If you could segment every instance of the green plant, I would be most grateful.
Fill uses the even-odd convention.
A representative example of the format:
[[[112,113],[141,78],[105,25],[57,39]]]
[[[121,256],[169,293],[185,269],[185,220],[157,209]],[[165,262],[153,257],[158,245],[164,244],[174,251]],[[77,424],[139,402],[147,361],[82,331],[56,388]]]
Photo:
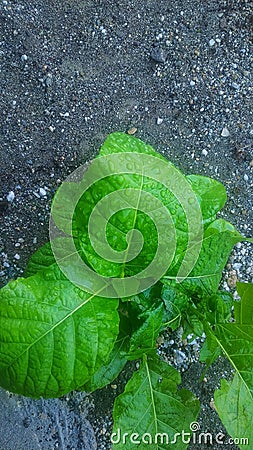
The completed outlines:
[[[253,408],[252,389],[253,335],[252,328],[253,306],[253,284],[238,283],[237,289],[242,301],[236,303],[230,294],[219,290],[222,271],[234,245],[245,238],[227,221],[215,217],[226,202],[226,193],[222,184],[210,178],[194,175],[185,176],[149,146],[134,137],[114,132],[106,140],[97,159],[115,154],[113,173],[106,172],[84,189],[82,182],[69,182],[56,194],[51,215],[62,232],[71,234],[71,243],[87,268],[107,281],[96,288],[86,289],[82,271],[65,254],[69,238],[57,236],[32,255],[27,267],[26,277],[11,281],[0,290],[0,382],[3,387],[13,392],[32,397],[59,397],[74,389],[92,391],[101,388],[114,380],[129,360],[140,360],[140,367],[128,382],[124,392],[116,399],[114,409],[114,435],[115,448],[129,449],[136,445],[140,448],[183,449],[187,447],[187,440],[175,439],[183,430],[194,431],[190,426],[197,419],[199,412],[199,401],[190,391],[178,388],[181,376],[175,369],[159,359],[156,352],[156,342],[160,333],[168,327],[174,330],[182,325],[185,335],[201,336],[204,332],[207,336],[201,352],[201,360],[208,368],[220,354],[225,354],[236,372],[232,381],[222,380],[220,389],[215,392],[215,406],[231,437],[248,437],[250,443],[242,448],[253,448],[252,424]],[[118,198],[106,218],[106,238],[116,260],[105,258],[94,249],[93,243],[102,242],[99,217],[108,213],[106,208],[93,224],[96,231],[90,229],[89,218],[96,204],[105,196],[110,197],[110,208],[115,190]],[[136,274],[148,267],[155,257],[158,244],[163,245],[158,264],[165,259],[170,263],[159,279],[155,275],[145,290]],[[174,182],[164,187],[161,174],[154,179],[139,170],[139,159],[145,165],[147,160],[154,172],[167,164]],[[108,290],[108,280],[131,280],[132,285],[112,284],[113,288]],[[124,171],[116,163],[121,160],[136,167]],[[131,233],[132,228],[141,232],[144,242],[139,246],[139,235]],[[135,206],[124,193],[125,188],[129,190]],[[188,254],[185,272],[179,272]],[[131,259],[126,251],[130,247],[135,257]],[[167,258],[167,247],[173,248],[172,255]],[[161,211],[163,228],[158,224]],[[153,158],[141,160],[142,154]],[[82,179],[88,179],[91,172],[87,172]],[[159,209],[159,217],[151,214]],[[117,444],[119,429],[122,436]],[[160,212],[157,200],[163,205]],[[202,215],[199,223],[198,207]],[[161,229],[165,237],[161,243]],[[151,208],[151,195],[155,200]],[[166,235],[166,223],[170,231]],[[101,246],[107,250],[107,243]],[[72,212],[69,216],[68,204]]]

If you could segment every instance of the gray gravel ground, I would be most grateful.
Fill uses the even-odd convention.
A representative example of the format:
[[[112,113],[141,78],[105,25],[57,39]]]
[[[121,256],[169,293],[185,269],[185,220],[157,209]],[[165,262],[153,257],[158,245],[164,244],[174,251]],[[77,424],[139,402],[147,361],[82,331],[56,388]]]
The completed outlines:
[[[253,132],[252,119],[252,2],[245,0],[173,0],[132,0],[128,2],[101,0],[72,1],[68,0],[0,0],[1,28],[0,47],[1,69],[1,165],[0,210],[1,218],[0,273],[3,284],[22,273],[30,254],[48,239],[48,221],[51,201],[56,189],[66,176],[82,163],[94,156],[108,133],[137,128],[136,136],[151,144],[185,172],[204,174],[222,181],[227,189],[229,201],[221,215],[233,223],[245,235],[252,236],[252,178],[253,164],[252,141]],[[0,423],[0,449],[28,449],[21,437],[24,426],[35,448],[47,449],[62,448],[95,449],[91,427],[85,418],[87,413],[95,431],[98,449],[110,449],[109,440],[112,402],[116,394],[121,391],[131,368],[116,381],[117,389],[109,387],[93,396],[72,394],[66,399],[38,403],[1,392]],[[195,347],[181,342],[179,337],[165,336],[161,349],[163,355],[178,365],[177,351],[187,354],[183,375],[184,384],[200,396],[202,403],[200,422],[202,431],[223,430],[222,426],[212,406],[212,390],[219,385],[219,378],[230,376],[230,369],[221,360],[208,372],[205,384],[198,385],[200,365],[196,360],[199,351],[200,341]],[[235,293],[235,280],[248,281],[253,280],[252,246],[243,243],[236,246],[224,273],[222,287]],[[70,420],[71,427],[63,428],[66,417]],[[41,415],[47,419],[41,429]],[[225,446],[212,445],[213,450],[221,449]],[[226,445],[228,449],[237,449],[236,445]],[[73,429],[76,434],[74,443],[72,433]],[[173,346],[166,344],[173,339]],[[10,438],[7,442],[8,429]]]

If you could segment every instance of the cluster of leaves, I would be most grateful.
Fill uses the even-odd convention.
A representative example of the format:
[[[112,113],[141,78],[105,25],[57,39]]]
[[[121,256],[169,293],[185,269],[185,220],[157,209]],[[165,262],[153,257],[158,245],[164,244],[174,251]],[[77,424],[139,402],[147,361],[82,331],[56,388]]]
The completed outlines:
[[[235,302],[230,294],[219,290],[222,271],[234,245],[245,238],[229,223],[222,219],[216,219],[216,214],[225,205],[226,193],[222,184],[207,177],[192,175],[186,177],[199,202],[203,218],[204,236],[201,250],[197,262],[188,277],[180,282],[175,278],[187,245],[187,234],[186,219],[174,196],[169,191],[164,196],[164,187],[147,179],[129,174],[121,177],[110,177],[91,187],[80,200],[77,206],[73,226],[76,245],[87,264],[102,275],[117,276],[129,276],[147,265],[157,240],[153,236],[152,224],[144,220],[143,213],[125,209],[114,216],[108,226],[108,241],[117,250],[122,250],[122,243],[129,229],[138,228],[148,240],[135,265],[108,263],[95,254],[88,238],[87,223],[89,212],[100,198],[106,193],[129,186],[138,186],[161,199],[171,213],[176,231],[177,245],[173,261],[165,276],[148,290],[129,298],[110,299],[88,293],[72,284],[62,273],[55,262],[50,243],[46,244],[33,255],[28,264],[25,277],[10,282],[0,290],[0,384],[10,391],[36,398],[42,396],[46,398],[62,396],[72,390],[81,389],[90,392],[101,388],[114,380],[129,360],[140,360],[140,367],[128,382],[123,393],[116,399],[114,407],[114,432],[120,429],[126,435],[142,436],[148,433],[153,436],[165,433],[169,438],[169,444],[153,443],[153,448],[161,449],[165,448],[184,449],[188,444],[181,442],[171,443],[176,433],[181,433],[182,429],[190,431],[190,424],[197,419],[199,412],[199,401],[190,391],[178,388],[181,376],[175,369],[159,359],[156,352],[156,341],[160,333],[168,327],[174,330],[182,325],[185,335],[201,336],[205,333],[206,339],[199,359],[209,367],[221,353],[226,356],[234,369],[233,381],[222,380],[220,389],[215,392],[215,407],[229,434],[233,437],[248,437],[249,445],[242,448],[252,448],[253,442],[252,426],[253,406],[252,392],[253,384],[253,334],[252,330],[253,308],[253,285],[238,282],[237,289],[242,301]],[[100,151],[100,155],[130,151],[150,154],[162,158],[151,147],[133,137],[120,133],[114,133],[107,138]],[[133,447],[133,441],[115,443],[115,448],[129,449]],[[147,443],[140,441],[138,448],[146,448]]]

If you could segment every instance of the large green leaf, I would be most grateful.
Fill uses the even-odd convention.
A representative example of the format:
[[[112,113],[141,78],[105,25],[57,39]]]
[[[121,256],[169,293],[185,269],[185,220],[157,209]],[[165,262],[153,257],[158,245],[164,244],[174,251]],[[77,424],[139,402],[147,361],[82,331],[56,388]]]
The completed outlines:
[[[215,406],[221,420],[225,426],[228,432],[233,438],[238,446],[242,449],[252,450],[253,446],[253,426],[252,422],[253,414],[253,401],[252,396],[250,396],[247,388],[241,377],[236,373],[232,381],[221,380],[221,385],[220,389],[215,391],[214,398],[215,402]]]
[[[117,173],[123,171],[119,168],[113,167],[116,174],[102,178],[91,186],[82,196],[76,206],[73,223],[73,233],[78,239],[77,247],[83,251],[85,260],[93,269],[103,276],[118,277],[126,277],[135,275],[147,267],[154,258],[157,248],[158,237],[155,225],[149,216],[138,209],[138,204],[124,208],[113,215],[108,221],[106,231],[106,238],[110,246],[117,252],[121,252],[127,249],[127,234],[134,229],[140,231],[143,237],[143,247],[140,253],[134,259],[124,263],[115,262],[98,254],[93,247],[88,230],[89,219],[94,208],[102,199],[116,191],[120,197],[124,189],[131,189],[151,195],[160,201],[168,210],[171,215],[175,236],[170,238],[167,243],[168,252],[173,247],[172,242],[176,242],[174,260],[172,264],[178,270],[184,258],[188,243],[188,218],[184,208],[175,194],[174,189],[169,189],[160,182],[139,173]],[[192,175],[185,177],[178,169],[174,168],[173,175],[177,172],[180,186],[175,186],[175,191],[180,192],[183,179],[191,192],[195,194],[200,206],[204,224],[206,225],[215,218],[217,211],[225,204],[226,194],[224,187],[218,182],[207,177]],[[131,152],[148,154],[164,161],[170,167],[175,167],[150,146],[132,136],[121,133],[112,133],[107,138],[100,150],[99,157],[119,153],[127,153]],[[196,237],[199,231],[200,223],[196,229]],[[168,221],[167,227],[171,226]]]
[[[237,289],[241,296],[241,301],[235,304],[235,317],[236,321],[232,323],[217,324],[213,333],[213,335],[221,349],[231,363],[235,371],[235,375],[232,382],[222,382],[220,390],[215,392],[215,404],[222,421],[233,438],[249,438],[249,443],[248,447],[242,446],[242,448],[247,448],[251,449],[253,444],[253,429],[252,425],[253,409],[253,324],[252,320],[253,314],[253,284],[238,283]]]
[[[243,324],[232,323],[227,324],[220,324],[216,325],[215,334],[217,341],[234,368],[236,370],[247,387],[249,393],[253,394],[253,328],[252,324],[242,323]]]
[[[219,344],[234,368],[244,383],[249,393],[253,394],[253,324],[252,317],[253,285],[249,284],[246,288],[241,282],[238,286],[238,290],[242,293],[241,301],[236,303],[235,304],[235,323],[229,323],[217,324],[215,328],[215,336]]]
[[[156,358],[147,360],[145,357],[140,368],[132,377],[127,384],[124,392],[116,399],[113,413],[114,421],[114,428],[112,438],[115,449],[127,449],[132,450],[134,442],[139,441],[138,449],[152,448],[152,450],[173,449],[182,450],[186,448],[187,444],[182,442],[180,436],[183,430],[188,433],[189,439],[191,434],[190,425],[197,418],[199,411],[199,401],[194,397],[192,393],[184,389],[178,390],[177,386],[180,382],[180,375],[175,369]]]
[[[83,385],[108,358],[117,337],[119,320],[117,311],[118,301],[89,294],[73,285],[62,274],[54,264],[47,270],[43,270],[31,277],[11,282],[0,290],[0,384],[7,389],[14,392],[33,397],[57,397]]]

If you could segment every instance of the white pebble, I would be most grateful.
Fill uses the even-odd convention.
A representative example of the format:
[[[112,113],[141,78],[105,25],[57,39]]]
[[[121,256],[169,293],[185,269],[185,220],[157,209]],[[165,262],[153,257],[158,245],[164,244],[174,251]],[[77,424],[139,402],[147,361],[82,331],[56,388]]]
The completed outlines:
[[[202,155],[207,156],[208,152],[206,149],[203,149],[202,151]]]
[[[12,202],[14,200],[15,196],[14,192],[12,191],[10,191],[6,197],[8,202]]]
[[[209,46],[211,47],[215,45],[215,40],[214,39],[210,39],[209,42]]]
[[[230,133],[227,127],[225,127],[222,129],[221,136],[223,137],[227,137],[231,134]]]
[[[46,190],[42,188],[40,188],[39,191],[39,195],[42,197],[46,196],[47,194]]]
[[[243,180],[247,182],[249,179],[248,175],[246,173],[243,178],[245,179]]]
[[[163,119],[159,117],[157,119],[157,124],[159,125],[163,123]]]
[[[69,112],[64,112],[66,113],[60,113],[60,116],[66,118],[70,116]]]
[[[24,54],[21,56],[21,60],[22,62],[27,61],[28,57],[28,56]]]
[[[190,86],[195,86],[195,84],[196,84],[194,80],[191,80],[190,82]]]
[[[15,259],[18,260],[20,259],[20,256],[17,252],[14,256]]]

